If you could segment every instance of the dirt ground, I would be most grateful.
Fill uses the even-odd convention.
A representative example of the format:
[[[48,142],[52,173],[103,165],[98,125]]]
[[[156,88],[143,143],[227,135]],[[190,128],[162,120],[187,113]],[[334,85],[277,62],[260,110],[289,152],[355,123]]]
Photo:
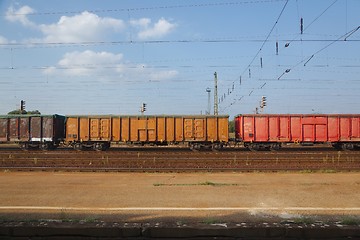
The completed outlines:
[[[0,172],[0,220],[10,220],[59,219],[63,220],[76,219],[128,222],[207,222],[211,223],[220,222],[279,221],[285,219],[305,219],[309,217],[325,221],[332,218],[345,219],[349,217],[360,219],[360,173],[90,173],[44,172]]]

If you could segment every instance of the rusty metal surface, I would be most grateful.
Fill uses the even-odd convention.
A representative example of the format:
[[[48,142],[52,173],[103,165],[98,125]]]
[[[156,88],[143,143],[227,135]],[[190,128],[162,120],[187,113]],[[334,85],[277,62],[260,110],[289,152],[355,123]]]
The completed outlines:
[[[8,143],[21,142],[34,142],[51,141],[56,140],[58,141],[64,138],[64,117],[59,115],[16,115],[12,116],[1,116],[0,121],[0,142]]]

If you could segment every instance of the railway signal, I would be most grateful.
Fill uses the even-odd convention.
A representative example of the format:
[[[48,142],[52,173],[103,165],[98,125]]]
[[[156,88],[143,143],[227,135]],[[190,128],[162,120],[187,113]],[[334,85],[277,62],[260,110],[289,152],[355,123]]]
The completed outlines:
[[[147,104],[146,103],[142,103],[142,105],[140,111],[143,115],[146,110],[146,106]]]
[[[260,107],[263,108],[267,105],[266,98],[266,96],[262,96]]]
[[[20,109],[21,111],[25,111],[25,103],[27,103],[23,100],[21,100]]]

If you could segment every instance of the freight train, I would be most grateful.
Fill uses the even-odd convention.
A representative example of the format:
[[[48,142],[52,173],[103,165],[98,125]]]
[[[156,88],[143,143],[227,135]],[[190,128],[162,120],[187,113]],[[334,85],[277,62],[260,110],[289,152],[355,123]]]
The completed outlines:
[[[360,147],[360,114],[249,114],[237,115],[234,120],[235,124],[235,138],[229,138],[229,117],[225,115],[220,116],[204,115],[167,115],[145,116],[95,115],[76,115],[64,116],[56,115],[12,115],[0,116],[0,143],[18,143],[22,149],[40,148],[44,150],[53,149],[59,146],[70,146],[77,150],[87,149],[104,150],[115,144],[134,145],[149,145],[153,146],[166,145],[185,145],[195,150],[204,148],[219,149],[232,144],[242,145],[252,150],[266,149],[279,150],[283,144],[293,143],[304,145],[327,143],[338,149],[347,149],[351,150]]]

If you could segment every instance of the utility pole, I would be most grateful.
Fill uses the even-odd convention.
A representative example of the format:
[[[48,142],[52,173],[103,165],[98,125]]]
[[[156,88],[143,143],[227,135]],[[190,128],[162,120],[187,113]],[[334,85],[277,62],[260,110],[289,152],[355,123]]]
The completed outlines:
[[[209,88],[207,88],[206,91],[208,94],[208,105],[206,115],[210,115],[211,111],[211,102],[210,97],[211,89]]]
[[[214,75],[214,80],[215,84],[214,89],[214,115],[218,115],[218,87],[217,72],[215,72]]]

